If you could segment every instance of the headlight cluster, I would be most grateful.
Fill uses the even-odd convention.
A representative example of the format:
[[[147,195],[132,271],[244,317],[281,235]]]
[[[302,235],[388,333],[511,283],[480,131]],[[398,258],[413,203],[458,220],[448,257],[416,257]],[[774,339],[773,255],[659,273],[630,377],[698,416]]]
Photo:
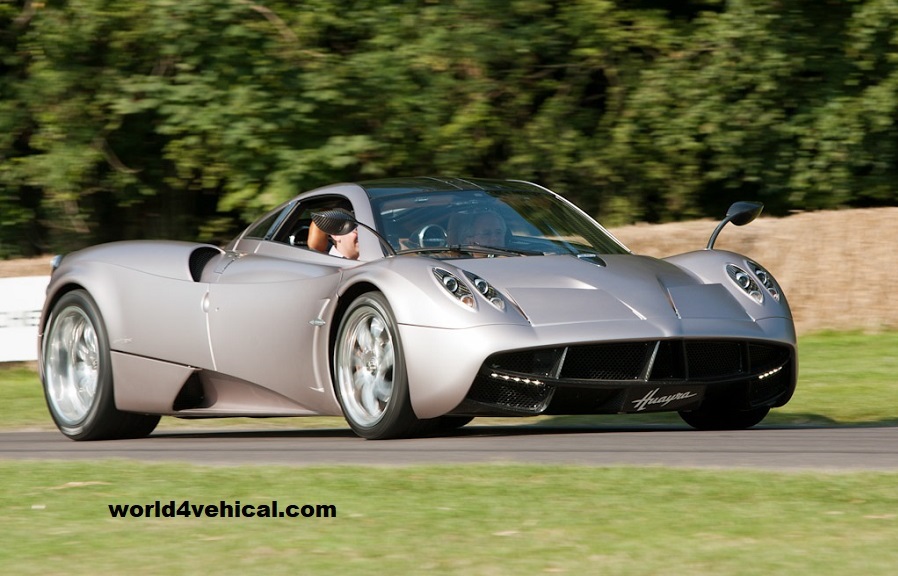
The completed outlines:
[[[764,287],[776,301],[780,301],[780,289],[773,277],[767,270],[755,262],[749,260],[748,263],[755,275]]]
[[[450,272],[441,268],[433,268],[433,273],[442,287],[458,300],[462,304],[476,310],[476,303],[474,295],[465,282]],[[493,306],[503,312],[506,308],[505,301],[495,288],[490,285],[487,281],[469,272],[464,273],[476,291]]]
[[[770,273],[760,265],[752,261],[747,261],[750,269],[753,275],[733,264],[728,264],[726,267],[727,272],[731,279],[750,296],[759,303],[763,302],[763,290],[766,290],[776,302],[780,300],[780,291],[778,286]],[[755,281],[755,277],[760,282],[761,286]]]
[[[763,296],[757,284],[750,274],[741,268],[733,264],[728,264],[726,267],[727,272],[731,279],[750,296],[760,304],[763,300]]]
[[[487,281],[469,272],[465,271],[465,274],[471,282],[476,290],[492,305],[501,311],[505,311],[505,302],[496,289],[491,286]]]
[[[472,293],[462,281],[450,272],[440,268],[433,268],[433,272],[441,285],[445,289],[461,303],[471,308],[475,308],[475,300]]]

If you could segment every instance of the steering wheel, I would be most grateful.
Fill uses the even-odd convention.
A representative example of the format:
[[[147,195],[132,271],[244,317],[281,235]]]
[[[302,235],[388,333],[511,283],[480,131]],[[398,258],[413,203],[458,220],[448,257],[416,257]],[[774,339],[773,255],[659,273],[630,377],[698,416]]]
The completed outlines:
[[[447,246],[447,231],[438,225],[432,224],[423,227],[417,234],[418,246],[422,248]]]

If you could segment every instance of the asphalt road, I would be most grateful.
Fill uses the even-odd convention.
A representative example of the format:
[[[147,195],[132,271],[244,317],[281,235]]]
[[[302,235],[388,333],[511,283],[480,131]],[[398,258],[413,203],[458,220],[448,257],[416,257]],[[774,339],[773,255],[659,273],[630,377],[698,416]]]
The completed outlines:
[[[342,429],[326,430],[190,431],[158,432],[146,439],[96,442],[73,442],[56,432],[0,432],[0,460],[56,459],[73,460],[117,458],[144,461],[172,461],[218,465],[269,464],[295,465],[391,465],[474,463],[574,464],[596,466],[619,465],[654,465],[680,467],[843,470],[898,470],[898,427],[765,427],[733,432],[698,432],[687,428],[654,426],[619,428],[550,428],[542,426],[504,427],[479,426],[475,423],[448,436],[394,441],[365,441]]]

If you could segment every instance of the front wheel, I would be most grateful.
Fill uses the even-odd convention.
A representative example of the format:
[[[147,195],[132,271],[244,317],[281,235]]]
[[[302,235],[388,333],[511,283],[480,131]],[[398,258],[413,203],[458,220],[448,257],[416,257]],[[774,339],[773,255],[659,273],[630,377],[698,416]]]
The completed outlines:
[[[680,417],[688,424],[697,430],[738,430],[750,428],[761,422],[767,415],[769,411],[768,406],[744,411],[728,409],[715,409],[711,408],[679,412]]]
[[[152,432],[161,417],[121,412],[115,408],[109,344],[104,324],[97,305],[85,290],[74,290],[63,295],[53,307],[48,320],[41,353],[43,387],[47,405],[54,422],[63,434],[74,440],[93,440],[143,437]]]
[[[361,295],[351,303],[338,329],[333,358],[336,394],[348,424],[356,434],[367,439],[387,439],[412,435],[420,422],[415,416],[410,403],[407,377],[402,347],[394,317],[386,299],[379,291]]]

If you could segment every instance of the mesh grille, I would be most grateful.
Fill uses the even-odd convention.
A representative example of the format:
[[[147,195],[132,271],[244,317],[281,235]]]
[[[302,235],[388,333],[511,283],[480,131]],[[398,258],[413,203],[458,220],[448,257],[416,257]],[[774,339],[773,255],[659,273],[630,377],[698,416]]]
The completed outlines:
[[[544,384],[536,385],[500,381],[483,376],[479,376],[466,397],[474,401],[518,411],[537,413],[543,411],[551,397],[555,387]]]
[[[576,345],[565,348],[534,349],[495,354],[489,358],[465,398],[473,404],[469,409],[476,413],[529,414],[554,413],[612,413],[622,411],[627,390],[634,384],[661,386],[691,384],[707,388],[705,398],[717,402],[728,402],[738,405],[765,406],[776,400],[793,385],[792,348],[784,345],[728,340],[699,340],[674,339],[648,342],[620,342]],[[541,384],[514,382],[514,378],[539,380]],[[645,374],[652,359],[651,372],[646,381]]]
[[[662,341],[658,347],[651,373],[650,380],[682,380],[686,378],[685,361],[681,341]]]
[[[790,375],[788,371],[784,369],[773,376],[759,380],[752,384],[749,393],[749,400],[754,405],[762,404],[779,396],[786,391],[790,383]]]
[[[571,347],[565,359],[561,375],[561,379],[602,380],[628,380],[640,378],[655,342],[635,342]]]
[[[199,282],[201,279],[203,270],[210,260],[221,253],[219,250],[211,247],[202,247],[195,250],[190,254],[189,261],[189,269],[192,277],[195,282]]]
[[[487,364],[492,369],[534,375],[545,377],[552,373],[562,354],[564,349],[556,348],[550,349],[531,350],[507,353],[494,356]]]
[[[762,373],[783,365],[789,358],[789,350],[783,347],[757,344],[749,344],[748,346],[751,365],[751,371],[754,373]]]
[[[484,366],[485,369],[536,377],[553,379],[557,365],[563,357],[562,368],[557,380],[600,381],[622,381],[642,379],[654,352],[654,360],[648,380],[653,381],[730,379],[761,374],[784,365],[790,359],[791,353],[789,347],[770,344],[763,344],[729,340],[666,340],[643,342],[626,342],[580,345],[564,348],[518,351],[493,355]]]
[[[687,341],[685,346],[690,378],[717,378],[735,376],[743,372],[742,351],[743,345],[739,342],[717,341]]]

